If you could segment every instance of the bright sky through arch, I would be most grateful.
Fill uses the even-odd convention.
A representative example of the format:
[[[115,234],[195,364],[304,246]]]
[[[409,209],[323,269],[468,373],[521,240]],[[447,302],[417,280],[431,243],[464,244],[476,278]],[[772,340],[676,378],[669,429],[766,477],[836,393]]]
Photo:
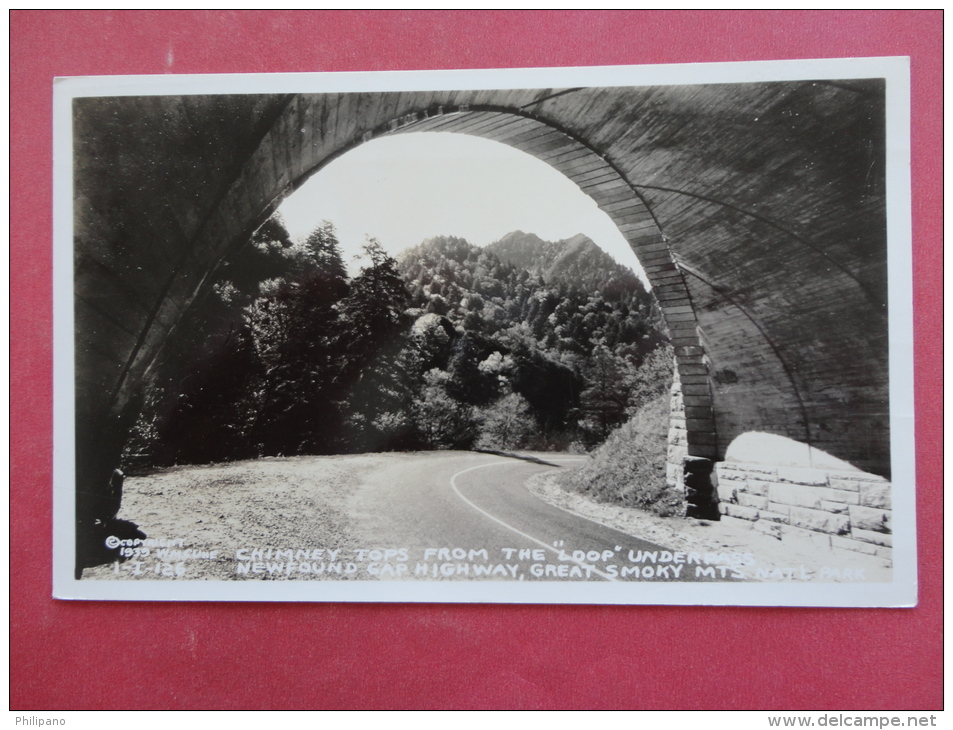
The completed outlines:
[[[558,241],[583,232],[617,261],[633,269],[645,282],[645,277],[632,250],[610,218],[568,178],[537,158],[501,143],[463,134],[430,132],[401,134],[371,140],[335,159],[281,203],[279,210],[293,239],[304,238],[323,219],[335,224],[346,263],[351,267],[368,235],[377,239],[392,256],[433,236],[456,235],[482,247],[515,230],[534,233],[545,240]]]

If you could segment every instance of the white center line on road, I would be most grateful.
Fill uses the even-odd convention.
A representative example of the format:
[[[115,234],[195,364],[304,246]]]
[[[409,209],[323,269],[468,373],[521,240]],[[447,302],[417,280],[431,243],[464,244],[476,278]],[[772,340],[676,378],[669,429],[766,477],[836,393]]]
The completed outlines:
[[[456,484],[457,477],[474,470],[510,463],[509,461],[498,461],[485,464],[477,465],[460,471],[450,477],[450,485],[459,498],[486,517],[507,529],[522,537],[535,543],[559,556],[565,556],[563,552],[536,538],[521,531],[487,512],[466,498],[459,490]],[[564,562],[572,562],[596,574],[609,581],[617,582],[616,578],[587,563],[570,558],[563,558]]]

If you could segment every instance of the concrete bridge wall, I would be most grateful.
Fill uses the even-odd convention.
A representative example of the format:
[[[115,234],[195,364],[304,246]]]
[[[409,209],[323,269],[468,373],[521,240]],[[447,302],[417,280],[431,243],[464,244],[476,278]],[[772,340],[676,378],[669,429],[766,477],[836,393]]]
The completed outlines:
[[[175,347],[175,325],[224,258],[244,242],[287,194],[326,163],[374,136],[425,131],[467,133],[503,142],[540,158],[578,183],[614,220],[644,264],[673,339],[682,394],[681,445],[687,454],[718,460],[736,436],[750,430],[779,434],[817,447],[867,471],[889,476],[883,86],[878,80],[671,87],[85,99],[74,101],[77,443],[80,502],[91,515],[105,508],[100,486],[116,464],[127,426],[162,347]]]

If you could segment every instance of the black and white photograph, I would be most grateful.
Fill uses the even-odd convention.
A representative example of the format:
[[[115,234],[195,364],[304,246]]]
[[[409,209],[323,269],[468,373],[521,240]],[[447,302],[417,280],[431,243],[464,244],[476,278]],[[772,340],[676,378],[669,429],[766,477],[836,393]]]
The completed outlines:
[[[908,65],[904,58],[668,66],[331,74],[65,78],[54,85],[55,428],[54,595],[84,599],[901,606],[916,605]]]

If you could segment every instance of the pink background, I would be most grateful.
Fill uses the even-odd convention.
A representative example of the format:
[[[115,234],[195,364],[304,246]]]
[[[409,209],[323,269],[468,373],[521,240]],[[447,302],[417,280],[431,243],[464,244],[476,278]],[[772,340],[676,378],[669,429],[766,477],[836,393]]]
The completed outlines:
[[[12,11],[11,16],[11,710],[215,708],[523,708],[908,710],[940,709],[942,632],[941,437],[942,11],[263,11]],[[436,605],[101,603],[51,600],[51,121],[52,78],[61,75],[334,71],[708,62],[887,55],[911,56],[919,559],[920,605],[912,610]]]

